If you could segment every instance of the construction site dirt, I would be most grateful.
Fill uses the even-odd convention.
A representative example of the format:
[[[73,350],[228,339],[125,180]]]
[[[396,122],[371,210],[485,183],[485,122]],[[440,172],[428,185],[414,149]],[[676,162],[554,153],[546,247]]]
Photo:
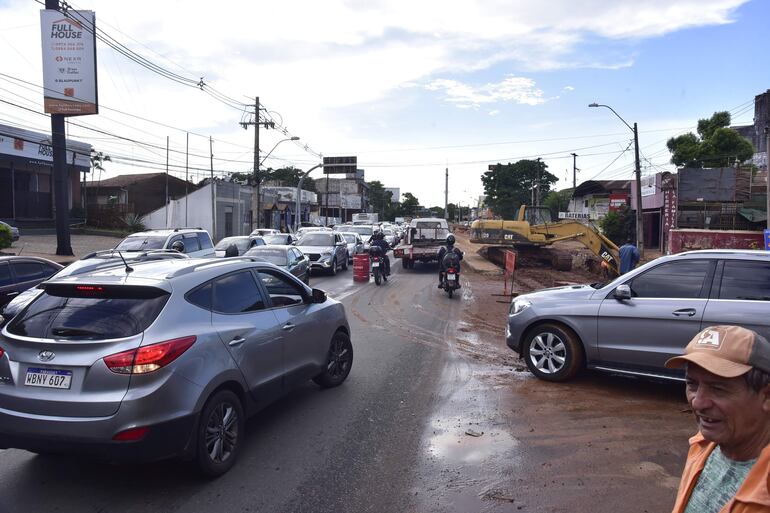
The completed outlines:
[[[510,298],[503,296],[503,276],[466,269],[463,280],[464,315],[454,339],[458,362],[445,376],[446,395],[425,437],[424,450],[430,455],[420,475],[442,477],[420,487],[418,511],[449,511],[616,512],[620,511],[657,512],[671,510],[688,447],[688,439],[696,430],[681,384],[657,382],[586,371],[567,383],[549,383],[533,377],[516,354],[505,345],[504,335]],[[569,271],[558,271],[525,259],[514,273],[513,294],[571,283],[590,283],[603,279],[589,267],[575,266]],[[457,242],[467,254],[475,250],[461,234]],[[581,250],[570,243],[559,243],[559,250],[575,253]]]

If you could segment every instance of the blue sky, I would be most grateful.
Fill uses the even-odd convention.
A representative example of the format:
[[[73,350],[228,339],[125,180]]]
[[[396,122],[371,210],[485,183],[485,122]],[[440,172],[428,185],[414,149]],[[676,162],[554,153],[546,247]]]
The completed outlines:
[[[608,110],[587,108],[592,101],[610,105],[630,123],[639,122],[644,174],[671,168],[664,141],[717,110],[735,109],[735,121],[752,122],[752,97],[770,88],[770,53],[767,48],[767,21],[770,17],[770,1],[754,0],[549,1],[367,1],[230,2],[218,10],[206,2],[133,2],[130,9],[112,2],[79,0],[75,7],[96,10],[98,25],[114,38],[149,59],[186,76],[203,77],[218,90],[246,102],[255,95],[301,144],[282,143],[266,164],[311,167],[323,155],[355,154],[367,177],[415,194],[426,205],[443,204],[443,168],[450,168],[450,201],[466,203],[483,192],[480,177],[489,163],[540,155],[560,179],[559,188],[571,185],[572,152],[578,152],[579,179],[631,178],[633,151],[626,150],[632,133]],[[184,149],[185,131],[193,131],[192,152],[208,153],[208,135],[214,138],[216,172],[248,170],[253,133],[238,127],[243,114],[192,88],[185,88],[148,72],[100,43],[99,48],[99,95],[103,108],[100,115],[80,118],[78,122],[142,142],[163,146],[168,135],[174,148]],[[0,81],[1,95],[33,110],[42,110],[39,20],[39,4],[27,0],[0,1],[0,52],[6,61]],[[126,172],[154,171],[166,159],[162,152],[71,126],[70,135],[118,157],[104,177]],[[39,130],[47,126],[46,118],[0,103],[0,121]],[[265,153],[286,136],[277,131],[263,131],[261,148]],[[192,166],[209,167],[205,159],[193,159]],[[155,163],[140,166],[136,158]]]

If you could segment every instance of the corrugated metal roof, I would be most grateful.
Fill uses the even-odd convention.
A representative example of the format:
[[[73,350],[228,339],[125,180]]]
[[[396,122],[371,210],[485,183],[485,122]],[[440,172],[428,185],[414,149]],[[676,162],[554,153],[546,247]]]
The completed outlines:
[[[579,184],[573,194],[573,197],[580,197],[587,194],[600,193],[611,193],[612,191],[623,190],[630,190],[631,180],[590,180]]]

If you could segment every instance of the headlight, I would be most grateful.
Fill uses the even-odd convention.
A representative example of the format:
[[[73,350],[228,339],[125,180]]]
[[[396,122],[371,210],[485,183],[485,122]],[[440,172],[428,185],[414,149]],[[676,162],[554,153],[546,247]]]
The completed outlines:
[[[524,299],[517,299],[512,302],[509,312],[510,315],[515,315],[520,313],[531,306],[531,301]]]
[[[333,254],[330,252],[323,252],[322,255],[324,257],[329,257]]]

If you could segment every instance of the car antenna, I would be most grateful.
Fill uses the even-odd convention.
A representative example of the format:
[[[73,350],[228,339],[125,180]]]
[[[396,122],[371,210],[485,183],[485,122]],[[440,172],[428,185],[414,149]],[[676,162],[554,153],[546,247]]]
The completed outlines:
[[[122,255],[123,254],[119,251],[117,251],[118,254],[125,265],[125,269],[126,273],[129,273],[133,271],[134,269],[128,265],[128,264]]]

